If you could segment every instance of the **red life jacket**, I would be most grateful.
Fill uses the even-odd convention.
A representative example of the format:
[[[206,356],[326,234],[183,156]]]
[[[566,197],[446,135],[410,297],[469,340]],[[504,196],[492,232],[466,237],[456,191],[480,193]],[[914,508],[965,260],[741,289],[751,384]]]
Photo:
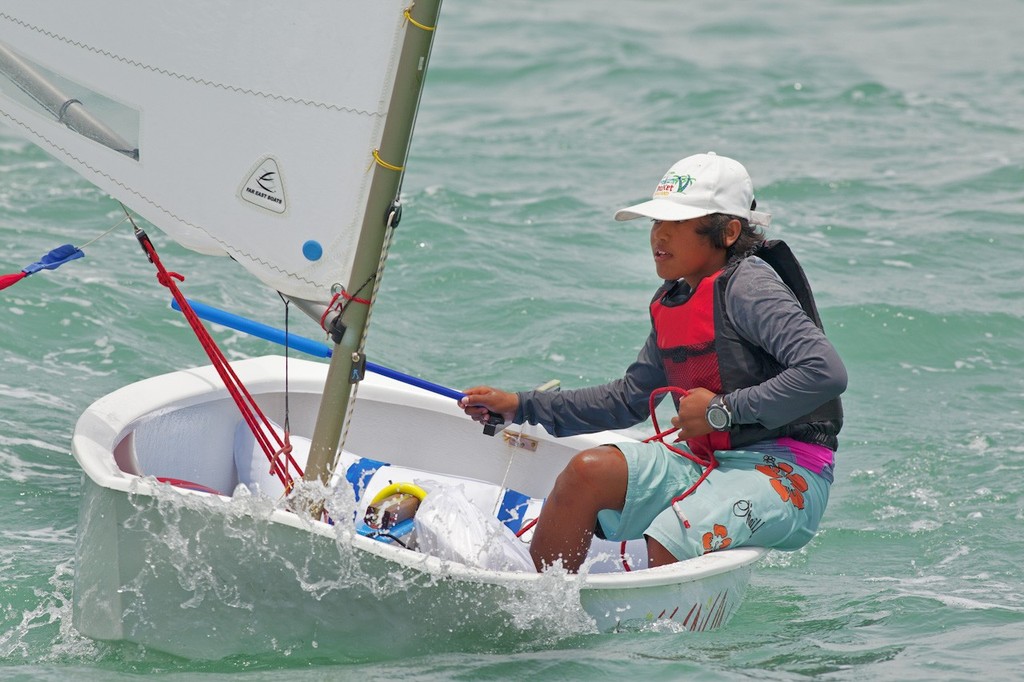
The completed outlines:
[[[725,270],[720,270],[700,281],[696,289],[684,303],[671,307],[664,304],[662,296],[651,302],[650,310],[669,385],[689,390],[700,386],[717,394],[724,392],[716,345],[715,322],[715,282]],[[713,432],[703,436],[686,440],[687,444],[696,455],[706,457],[715,450],[731,449],[731,441],[729,432]]]
[[[757,385],[777,375],[783,368],[762,349],[742,340],[730,322],[724,302],[726,288],[738,261],[702,280],[688,297],[679,296],[679,283],[666,283],[651,303],[650,312],[669,385],[687,389],[703,387],[717,394]],[[716,432],[686,441],[694,453],[703,456],[714,450],[741,448],[761,440],[786,436],[805,442],[823,445],[833,450],[838,446],[837,435],[842,427],[843,415],[841,400],[837,397],[811,412],[782,427],[769,429],[758,424],[734,424],[728,432]],[[794,294],[807,314],[820,329],[821,323],[810,288],[802,269],[785,242],[772,240],[764,242],[755,254],[772,266]]]

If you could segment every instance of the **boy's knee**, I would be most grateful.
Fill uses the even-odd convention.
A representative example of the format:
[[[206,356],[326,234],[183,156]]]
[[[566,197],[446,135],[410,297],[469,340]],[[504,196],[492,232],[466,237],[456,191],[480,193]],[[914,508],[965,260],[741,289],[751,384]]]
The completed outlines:
[[[628,470],[624,455],[614,446],[601,446],[579,452],[573,457],[559,476],[559,484],[578,489],[582,487],[597,489],[610,489],[618,492],[619,487],[624,490],[628,476]]]

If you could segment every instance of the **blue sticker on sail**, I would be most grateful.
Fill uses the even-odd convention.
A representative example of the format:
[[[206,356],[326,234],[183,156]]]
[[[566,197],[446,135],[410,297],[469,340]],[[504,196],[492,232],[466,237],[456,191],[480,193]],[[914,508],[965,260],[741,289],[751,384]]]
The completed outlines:
[[[320,243],[314,240],[307,240],[302,246],[302,251],[307,260],[316,261],[322,257],[323,253],[323,249]]]

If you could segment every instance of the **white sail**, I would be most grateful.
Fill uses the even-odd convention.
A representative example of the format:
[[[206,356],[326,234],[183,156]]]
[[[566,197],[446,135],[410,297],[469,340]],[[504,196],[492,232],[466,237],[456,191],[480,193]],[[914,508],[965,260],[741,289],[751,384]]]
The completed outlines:
[[[35,0],[5,0],[0,11],[0,46],[25,69],[48,80],[67,100],[57,111],[24,92],[24,86],[0,76],[0,122],[32,140],[187,247],[205,253],[230,255],[266,284],[290,296],[316,301],[327,300],[335,284],[348,285],[354,251],[366,208],[375,150],[380,148],[410,0],[304,0],[299,3],[191,0],[162,3],[116,0],[64,3]],[[76,112],[93,117],[114,134],[113,140],[86,132],[67,119]],[[404,165],[404,158],[383,159],[386,164]]]

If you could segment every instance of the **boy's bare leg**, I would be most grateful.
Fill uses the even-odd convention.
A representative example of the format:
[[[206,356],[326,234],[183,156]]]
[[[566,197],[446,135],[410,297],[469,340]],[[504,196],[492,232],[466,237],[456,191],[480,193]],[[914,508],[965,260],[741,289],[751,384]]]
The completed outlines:
[[[603,509],[621,510],[624,505],[629,471],[623,453],[613,446],[602,446],[577,453],[559,475],[544,505],[536,527],[530,549],[536,568],[540,571],[554,564],[560,559],[564,568],[571,572],[577,572],[587,556],[592,539],[598,512]]]

